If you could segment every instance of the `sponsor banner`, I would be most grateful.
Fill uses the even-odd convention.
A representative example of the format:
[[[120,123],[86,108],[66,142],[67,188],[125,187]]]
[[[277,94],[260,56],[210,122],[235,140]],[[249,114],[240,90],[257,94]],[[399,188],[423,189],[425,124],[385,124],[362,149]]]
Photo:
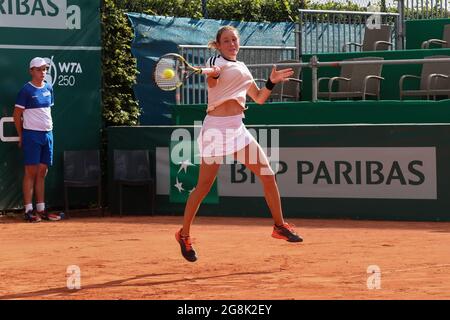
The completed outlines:
[[[437,199],[436,147],[390,147],[318,148],[279,148],[279,161],[271,165],[276,171],[281,197],[322,198],[362,198],[385,199]],[[238,163],[230,165],[223,165],[219,171],[219,190],[220,196],[243,197],[264,196],[261,184],[253,174]],[[169,172],[162,162],[167,160],[168,148],[157,148],[156,152],[158,180],[157,193],[162,194],[168,194]]]
[[[0,38],[1,40],[0,49],[25,49],[32,50],[41,49],[56,50],[66,49],[70,50],[74,48],[79,50],[79,48],[95,50],[101,50],[100,9],[100,0],[0,0]]]
[[[7,1],[0,1],[0,27],[33,28],[63,29],[67,29],[70,27],[67,23],[68,13],[66,0],[11,0]],[[76,6],[73,6],[70,11],[74,10]]]

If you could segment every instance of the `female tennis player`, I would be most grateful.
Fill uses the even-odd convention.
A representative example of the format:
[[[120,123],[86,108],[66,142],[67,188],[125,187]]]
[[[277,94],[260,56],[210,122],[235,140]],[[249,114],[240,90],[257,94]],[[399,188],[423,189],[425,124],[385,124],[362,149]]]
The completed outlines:
[[[192,263],[198,259],[190,238],[190,228],[201,202],[208,193],[216,177],[220,164],[224,162],[225,156],[232,157],[242,163],[258,177],[263,185],[265,198],[271,212],[274,222],[272,237],[286,240],[290,242],[302,242],[302,238],[294,231],[293,226],[284,221],[281,206],[280,196],[274,173],[265,154],[259,144],[245,127],[242,121],[244,117],[245,104],[247,95],[258,104],[263,104],[269,97],[276,83],[287,80],[294,73],[291,68],[280,70],[272,69],[270,76],[263,88],[259,89],[247,67],[236,59],[240,48],[238,31],[234,27],[226,26],[219,29],[216,36],[216,40],[209,43],[209,47],[214,47],[220,54],[207,60],[207,67],[214,67],[214,72],[209,74],[207,79],[208,89],[208,99],[207,114],[204,120],[198,139],[201,161],[197,186],[189,197],[185,207],[183,227],[174,234],[180,246],[183,257]]]

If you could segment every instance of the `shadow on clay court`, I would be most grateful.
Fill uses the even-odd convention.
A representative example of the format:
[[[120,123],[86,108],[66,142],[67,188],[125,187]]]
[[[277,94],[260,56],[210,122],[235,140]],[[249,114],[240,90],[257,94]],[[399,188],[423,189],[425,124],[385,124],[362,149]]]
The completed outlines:
[[[71,290],[66,287],[62,287],[36,291],[6,295],[0,296],[0,300],[21,299],[25,299],[43,297],[51,296],[56,298],[69,297],[83,290],[98,289],[104,289],[116,287],[146,287],[171,284],[185,282],[218,278],[224,278],[238,276],[242,276],[260,274],[272,274],[278,271],[257,271],[253,272],[239,272],[220,275],[197,277],[191,277],[187,278],[184,273],[173,273],[151,274],[139,275],[134,277],[106,282],[106,283],[83,286],[78,290]],[[184,275],[182,278],[171,280],[134,283],[126,283],[131,281],[142,280],[148,278],[163,276],[167,276],[168,275]]]

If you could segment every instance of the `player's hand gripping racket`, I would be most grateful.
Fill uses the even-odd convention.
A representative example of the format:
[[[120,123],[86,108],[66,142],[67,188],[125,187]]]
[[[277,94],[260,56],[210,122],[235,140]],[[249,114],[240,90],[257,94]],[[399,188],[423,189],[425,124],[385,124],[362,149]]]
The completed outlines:
[[[195,74],[206,74],[214,72],[214,68],[204,68],[194,67],[189,64],[182,56],[172,53],[162,55],[155,65],[153,76],[155,82],[159,88],[163,90],[168,91],[174,90],[181,86],[185,80]]]

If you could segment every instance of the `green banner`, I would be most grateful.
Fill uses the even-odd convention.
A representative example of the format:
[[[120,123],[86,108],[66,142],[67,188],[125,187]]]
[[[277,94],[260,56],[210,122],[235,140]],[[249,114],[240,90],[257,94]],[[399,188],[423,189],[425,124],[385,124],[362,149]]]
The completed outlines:
[[[45,80],[53,85],[55,96],[55,105],[51,108],[54,127],[54,165],[50,168],[46,181],[46,201],[48,206],[63,206],[63,150],[100,149],[101,111],[101,52],[99,0],[83,0],[79,1],[63,0],[9,0],[0,2],[0,70],[3,75],[0,79],[0,110],[0,163],[4,164],[0,168],[0,209],[20,208],[23,204],[22,199],[23,155],[17,144],[17,136],[12,117],[17,94],[24,84],[30,80],[28,64],[33,57],[40,56],[47,60],[50,67]],[[85,202],[86,196],[74,196],[77,192],[71,192],[71,203]]]
[[[244,121],[246,125],[267,124],[290,124],[294,125],[311,124],[359,124],[363,123],[378,124],[387,123],[391,124],[412,123],[450,123],[450,99],[440,101],[418,100],[398,101],[394,100],[372,101],[367,100],[363,101],[324,101],[312,102],[308,101],[267,103],[262,106],[254,103],[247,103],[248,108]],[[192,125],[196,121],[202,121],[205,116],[206,105],[172,105],[175,125]]]
[[[177,203],[185,203],[187,200],[190,194],[195,188],[199,174],[200,160],[198,150],[197,143],[193,141],[171,141],[168,161],[170,162],[170,202]],[[217,186],[217,178],[216,178],[210,191],[202,202],[205,203],[218,203],[219,201]],[[177,161],[174,162],[175,158]]]
[[[450,221],[450,172],[448,165],[450,157],[450,124],[356,124],[349,125],[248,125],[249,130],[256,130],[259,139],[266,130],[279,130],[279,153],[277,177],[285,217],[326,218]],[[194,137],[194,126],[179,127],[167,126],[143,126],[139,127],[108,127],[108,159],[112,162],[112,150],[117,149],[148,149],[152,157],[152,165],[157,185],[156,214],[182,215],[185,207],[184,203],[171,202],[171,171],[169,160],[171,148],[169,142],[174,130],[185,129]],[[199,209],[199,215],[218,216],[247,216],[270,217],[270,213],[263,195],[262,184],[241,163],[220,166],[218,176],[218,189],[221,205],[202,203]],[[149,214],[147,189],[131,190],[122,198],[129,214]],[[109,197],[109,209],[117,213],[117,197]],[[114,186],[111,167],[108,172],[109,178],[110,194],[117,194]],[[182,166],[178,165],[171,169],[177,173]]]
[[[432,39],[439,39],[443,40],[443,32],[445,24],[450,24],[450,17],[445,19],[431,19],[409,20],[405,21],[406,43],[406,49],[420,49],[423,42]],[[442,45],[436,45],[432,44],[429,48],[442,48]]]

